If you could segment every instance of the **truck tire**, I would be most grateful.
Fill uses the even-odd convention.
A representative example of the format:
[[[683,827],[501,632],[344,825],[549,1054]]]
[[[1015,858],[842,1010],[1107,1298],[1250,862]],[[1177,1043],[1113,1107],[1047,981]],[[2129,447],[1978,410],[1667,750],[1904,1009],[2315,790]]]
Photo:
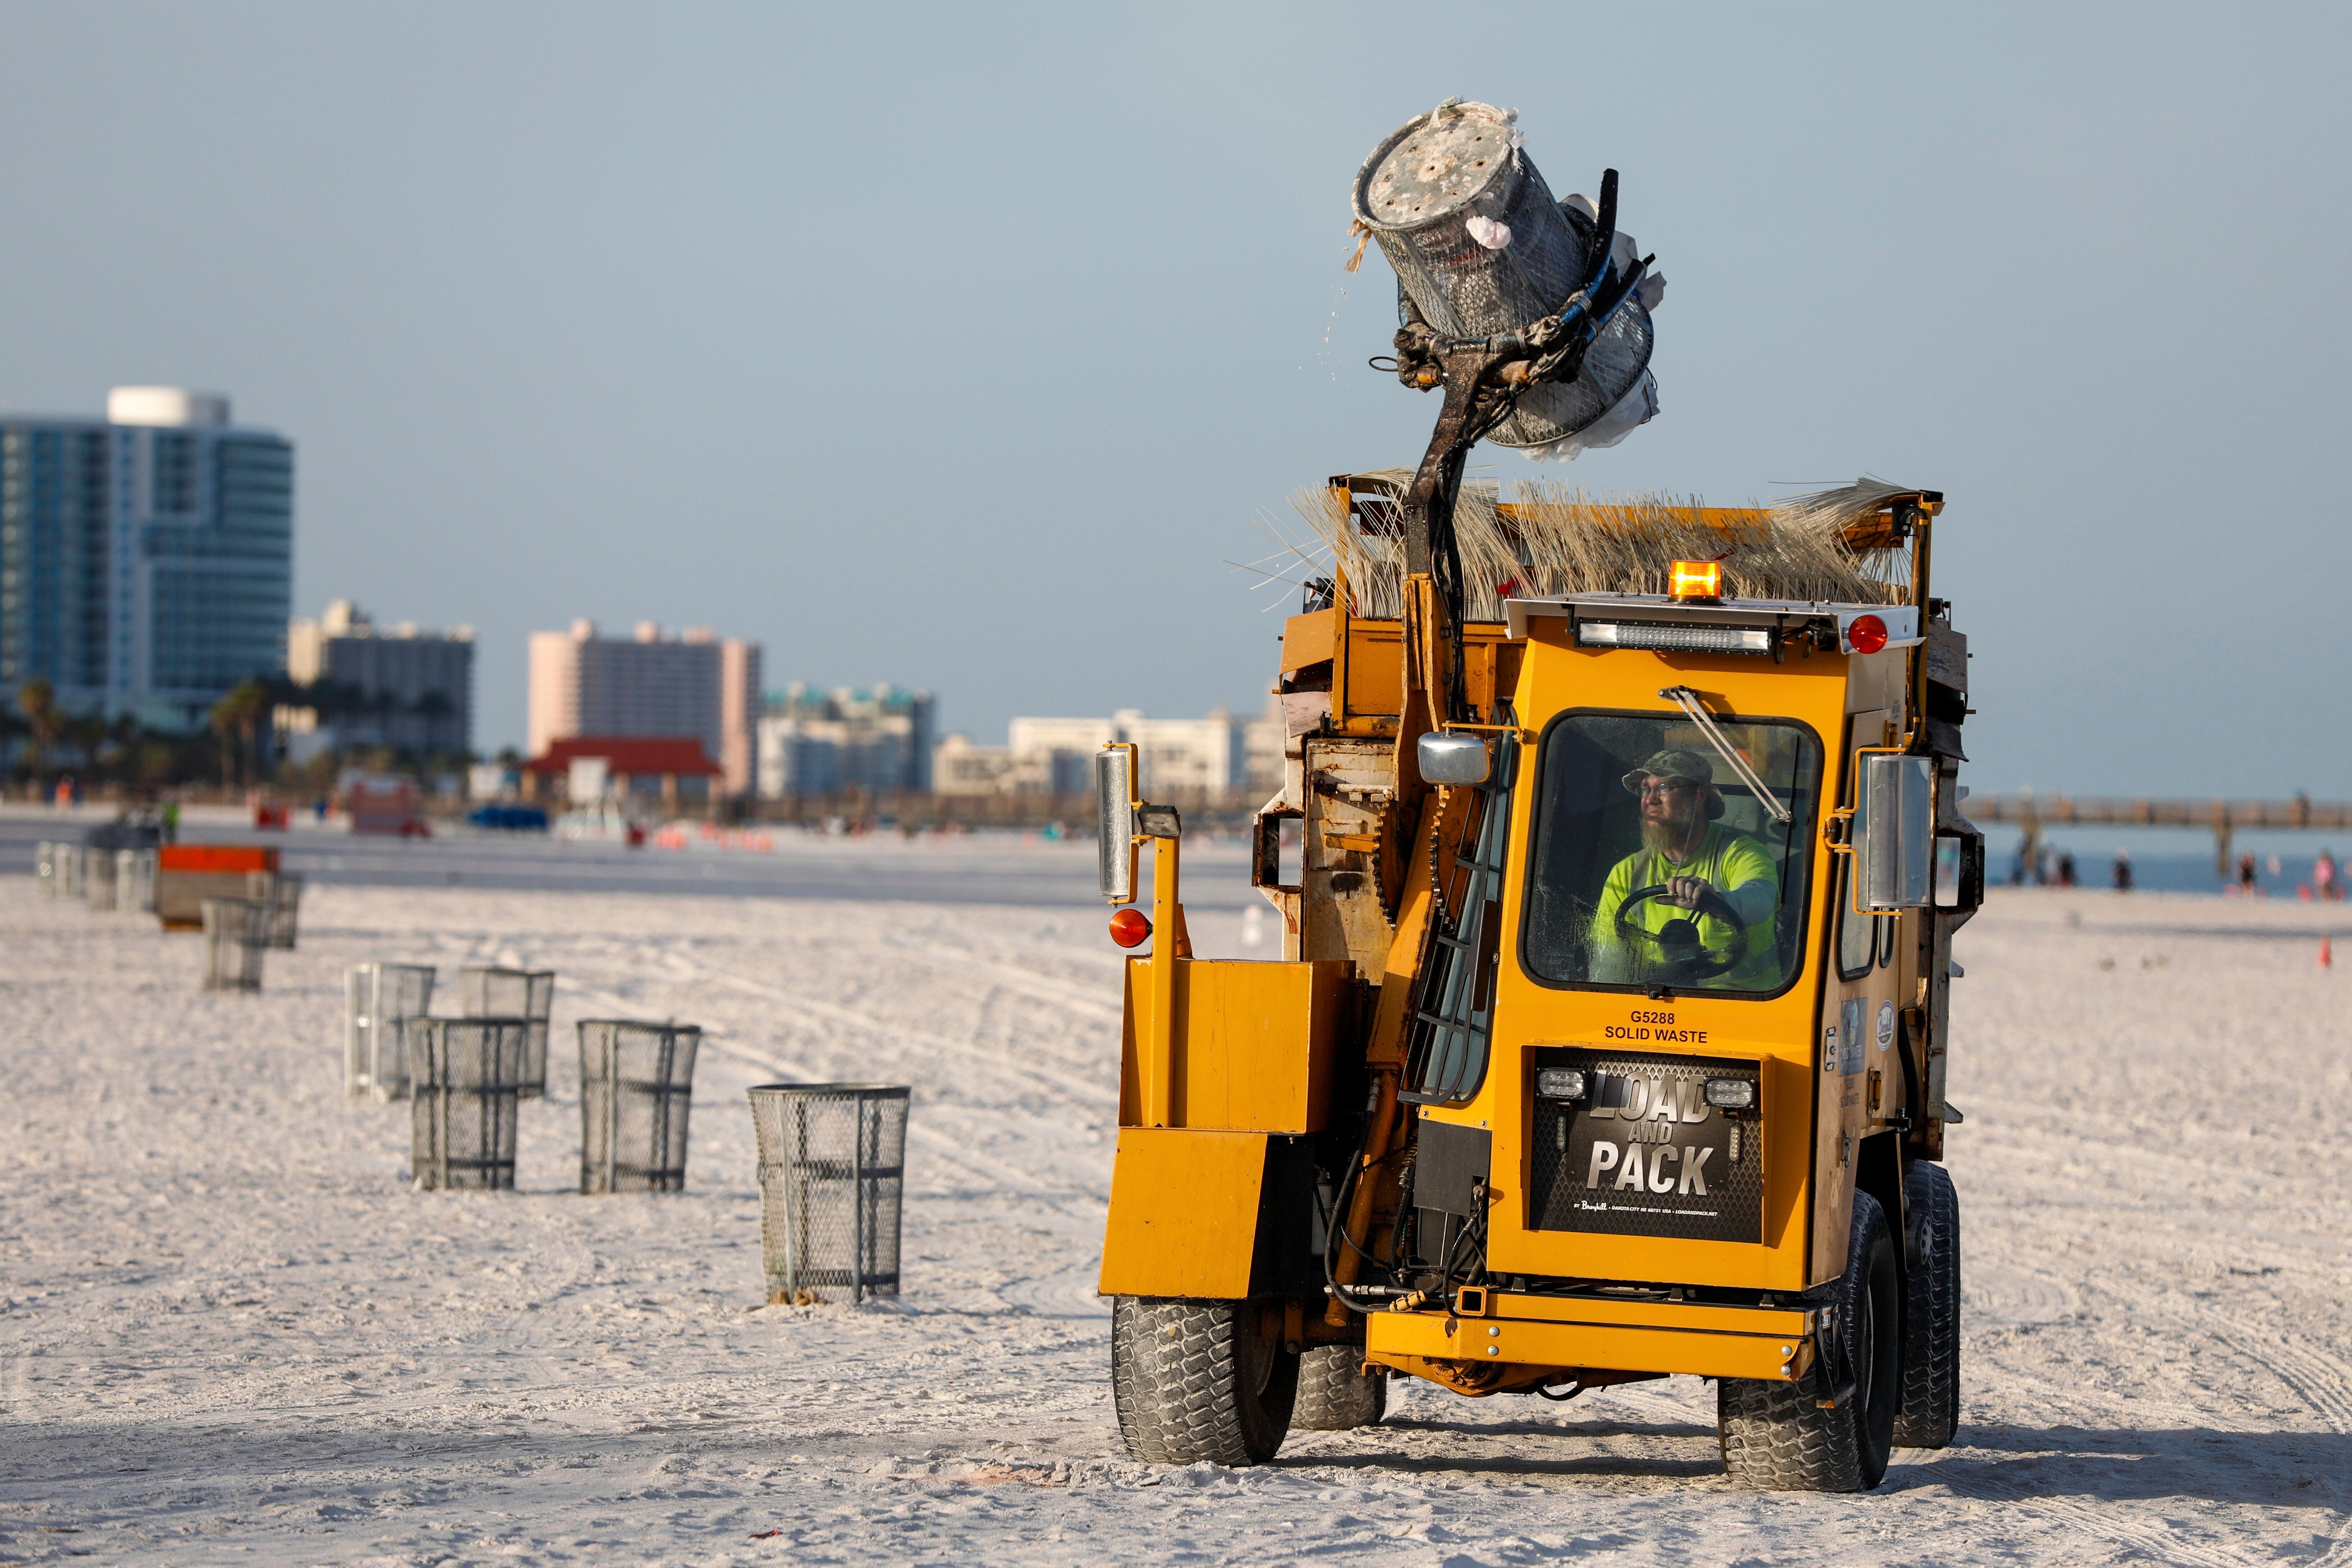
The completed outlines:
[[[1360,1369],[1364,1359],[1361,1347],[1347,1344],[1322,1344],[1309,1346],[1300,1353],[1297,1397],[1291,1421],[1293,1428],[1319,1431],[1345,1431],[1377,1424],[1385,1414],[1387,1377],[1383,1372],[1366,1375]]]
[[[1859,1191],[1853,1196],[1847,1267],[1829,1295],[1834,1327],[1822,1348],[1827,1362],[1796,1383],[1728,1378],[1718,1379],[1718,1436],[1727,1475],[1738,1485],[1758,1489],[1849,1492],[1873,1490],[1885,1477],[1902,1388],[1903,1295],[1894,1236],[1876,1200]],[[1832,1410],[1819,1407],[1832,1390],[1843,1395]]]
[[[1138,1462],[1180,1465],[1206,1461],[1236,1468],[1265,1463],[1276,1454],[1290,1426],[1301,1359],[1256,1332],[1255,1314],[1242,1301],[1122,1297],[1114,1300],[1111,1343],[1114,1401],[1122,1439],[1129,1456]]]
[[[1906,1200],[1918,1247],[1906,1276],[1907,1308],[1901,1400],[1892,1439],[1896,1447],[1932,1449],[1946,1447],[1953,1439],[1959,1419],[1960,1232],[1957,1194],[1949,1174],[1940,1164],[1918,1160],[1906,1180]]]

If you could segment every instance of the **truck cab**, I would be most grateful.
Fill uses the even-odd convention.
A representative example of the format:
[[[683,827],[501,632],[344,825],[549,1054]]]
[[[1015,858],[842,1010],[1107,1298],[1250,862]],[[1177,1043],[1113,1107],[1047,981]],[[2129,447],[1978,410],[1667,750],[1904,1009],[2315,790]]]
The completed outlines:
[[[1114,1299],[1114,1387],[1130,1454],[1164,1462],[1261,1462],[1290,1428],[1377,1422],[1390,1376],[1416,1376],[1467,1396],[1572,1397],[1595,1386],[1683,1373],[1716,1380],[1726,1468],[1751,1486],[1851,1490],[1876,1485],[1892,1445],[1941,1447],[1958,1422],[1958,1206],[1942,1159],[1951,934],[1982,899],[1982,839],[1959,811],[1967,645],[1927,585],[1934,492],[1906,492],[1846,522],[1846,542],[1908,567],[1874,601],[1733,595],[1716,563],[1675,561],[1664,592],[1498,593],[1499,620],[1454,619],[1407,578],[1396,616],[1361,616],[1347,581],[1286,626],[1278,685],[1289,732],[1284,790],[1259,811],[1253,880],[1283,917],[1283,959],[1253,964],[1192,958],[1175,887],[1181,829],[1134,789],[1132,757],[1103,760],[1105,891],[1131,900],[1139,848],[1156,856],[1155,919],[1121,918],[1153,951],[1129,960],[1119,1140],[1100,1289]],[[1737,548],[1769,518],[1691,510]],[[1352,509],[1379,487],[1340,478],[1333,494]]]

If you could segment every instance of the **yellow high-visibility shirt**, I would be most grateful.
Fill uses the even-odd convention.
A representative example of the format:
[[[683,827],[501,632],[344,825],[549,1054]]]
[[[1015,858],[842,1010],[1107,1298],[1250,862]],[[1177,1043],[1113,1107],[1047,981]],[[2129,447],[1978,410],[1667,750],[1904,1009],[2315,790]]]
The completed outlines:
[[[1695,853],[1678,864],[1646,847],[1621,860],[1606,877],[1591,930],[1590,945],[1595,951],[1623,946],[1616,928],[1618,913],[1627,895],[1635,889],[1665,883],[1676,876],[1699,877],[1722,894],[1760,880],[1778,893],[1775,864],[1755,838],[1710,824]],[[1700,983],[1732,987],[1765,987],[1779,979],[1774,955],[1773,921],[1769,914],[1740,932],[1715,915],[1699,913],[1651,898],[1635,907],[1632,924],[1655,933],[1675,919],[1695,919],[1703,946],[1717,952],[1739,941],[1744,948],[1743,957],[1730,971]],[[1634,971],[1660,957],[1655,944],[1641,943],[1639,952],[1626,954]]]

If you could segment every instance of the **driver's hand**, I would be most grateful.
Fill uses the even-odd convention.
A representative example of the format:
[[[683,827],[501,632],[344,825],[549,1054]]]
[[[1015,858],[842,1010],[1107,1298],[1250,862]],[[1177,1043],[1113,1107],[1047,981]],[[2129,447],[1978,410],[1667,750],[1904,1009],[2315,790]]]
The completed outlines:
[[[1661,897],[1661,901],[1676,907],[1692,908],[1704,896],[1713,890],[1710,883],[1704,878],[1685,875],[1670,878],[1665,885],[1666,890]]]

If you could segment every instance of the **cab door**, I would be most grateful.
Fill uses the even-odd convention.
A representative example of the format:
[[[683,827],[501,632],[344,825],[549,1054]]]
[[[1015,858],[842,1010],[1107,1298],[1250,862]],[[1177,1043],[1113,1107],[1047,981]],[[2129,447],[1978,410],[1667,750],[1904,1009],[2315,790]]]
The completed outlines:
[[[1898,1068],[1892,1052],[1900,1025],[1899,917],[1867,914],[1855,910],[1852,855],[1840,854],[1829,921],[1829,970],[1820,1026],[1819,1095],[1813,1154],[1815,1203],[1809,1281],[1816,1283],[1835,1278],[1845,1267],[1858,1145],[1900,1089],[1889,1081]],[[1844,747],[1843,799],[1851,804],[1855,747],[1881,744],[1891,715],[1883,710],[1851,715]]]

